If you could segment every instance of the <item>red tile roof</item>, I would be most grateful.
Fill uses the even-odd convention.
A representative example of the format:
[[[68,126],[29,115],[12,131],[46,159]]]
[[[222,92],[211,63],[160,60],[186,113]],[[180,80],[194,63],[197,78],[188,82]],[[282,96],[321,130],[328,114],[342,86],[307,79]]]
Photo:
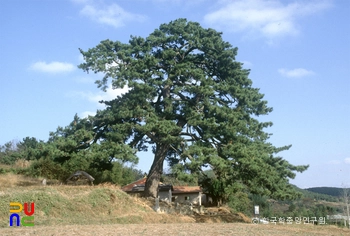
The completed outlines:
[[[144,186],[146,182],[147,178],[143,178],[141,179],[140,179],[134,182],[122,187],[122,190],[126,192],[131,192],[134,186],[138,186],[142,185]]]

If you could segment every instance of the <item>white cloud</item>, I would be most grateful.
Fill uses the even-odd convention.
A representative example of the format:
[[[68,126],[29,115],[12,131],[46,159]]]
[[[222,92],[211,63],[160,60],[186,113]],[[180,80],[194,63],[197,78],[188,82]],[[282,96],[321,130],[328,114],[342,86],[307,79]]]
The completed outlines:
[[[350,164],[350,158],[345,158],[344,161],[346,164]]]
[[[248,69],[250,69],[253,65],[254,64],[249,61],[246,61],[244,60],[239,62],[243,63],[243,68]]]
[[[85,111],[81,113],[80,116],[82,118],[87,118],[89,116],[95,116],[96,114],[96,112],[89,111]]]
[[[122,89],[112,89],[111,87],[107,88],[106,92],[102,92],[102,91],[97,94],[91,95],[88,99],[93,102],[98,102],[102,100],[106,100],[108,101],[116,98],[116,97],[126,93],[129,91],[129,87],[126,86]]]
[[[82,54],[79,54],[78,59],[79,64],[80,63],[84,63],[85,62],[84,57]]]
[[[135,21],[139,22],[143,22],[146,18],[144,15],[134,14],[126,11],[118,5],[114,3],[108,6],[104,6],[100,5],[99,6],[91,4],[86,4],[80,12],[83,16],[89,17],[90,19],[99,23],[104,24],[115,27],[116,28],[124,26],[126,22]]]
[[[31,70],[39,71],[40,72],[55,73],[70,72],[74,70],[75,68],[76,67],[72,64],[64,62],[52,62],[48,63],[43,61],[38,61],[40,62],[33,63],[30,67]]]
[[[123,94],[127,93],[129,91],[129,87],[125,86],[123,89],[112,89],[111,87],[107,88],[106,92],[100,91],[96,93],[88,92],[84,92],[80,91],[78,92],[74,92],[69,95],[73,96],[77,96],[87,100],[96,104],[97,104],[98,108],[104,108],[104,105],[99,103],[100,100],[108,101],[112,100]]]
[[[298,68],[290,70],[285,69],[281,68],[283,69],[279,69],[278,71],[282,76],[289,77],[293,78],[302,77],[313,75],[316,74],[313,71],[304,69],[302,68]]]
[[[255,36],[258,34],[268,38],[273,38],[278,36],[293,35],[297,35],[299,32],[297,21],[303,16],[314,14],[330,7],[331,5],[330,0],[306,1],[297,1],[284,4],[278,0],[245,0],[227,1],[221,1],[222,5],[220,9],[205,15],[204,19],[207,24],[218,26],[222,26],[235,32],[243,31]]]

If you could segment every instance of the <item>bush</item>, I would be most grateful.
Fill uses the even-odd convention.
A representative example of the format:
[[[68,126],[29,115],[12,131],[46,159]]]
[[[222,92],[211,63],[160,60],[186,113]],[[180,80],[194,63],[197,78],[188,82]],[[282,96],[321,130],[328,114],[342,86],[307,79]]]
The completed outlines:
[[[143,177],[143,175],[142,171],[135,169],[131,167],[124,166],[121,162],[115,161],[111,170],[105,170],[102,172],[98,171],[95,169],[91,170],[91,174],[95,179],[94,183],[99,184],[97,183],[108,182],[122,186],[123,186]]]
[[[11,171],[7,170],[9,169],[0,168],[0,174],[5,174]]]
[[[235,193],[229,197],[228,206],[235,210],[237,212],[241,212],[246,214],[247,215],[251,215],[252,211],[252,203],[248,196],[248,194],[243,192],[237,192]]]
[[[26,174],[27,175],[34,177],[44,177],[48,179],[55,179],[63,181],[69,176],[69,174],[62,166],[47,158],[42,158],[40,159],[32,162],[31,166],[27,169]]]

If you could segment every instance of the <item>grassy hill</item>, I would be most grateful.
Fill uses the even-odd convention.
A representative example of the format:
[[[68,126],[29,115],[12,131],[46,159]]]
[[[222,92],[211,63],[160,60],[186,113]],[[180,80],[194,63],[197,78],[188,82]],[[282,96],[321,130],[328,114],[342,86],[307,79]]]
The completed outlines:
[[[123,224],[156,223],[167,223],[224,222],[251,222],[251,219],[240,213],[231,213],[230,209],[224,207],[216,208],[205,208],[209,212],[219,212],[217,213],[201,215],[197,214],[187,215],[180,214],[180,209],[173,209],[170,214],[162,213],[157,213],[153,210],[154,200],[150,200],[142,198],[132,197],[120,189],[120,187],[112,184],[103,184],[95,186],[83,185],[61,185],[57,182],[49,181],[50,185],[42,186],[40,179],[28,177],[11,173],[0,174],[0,228],[8,227],[9,224],[10,208],[9,202],[34,202],[35,206],[34,221],[36,226],[88,225]],[[161,202],[160,207],[167,208],[167,204]],[[23,210],[19,215],[24,216]]]
[[[36,226],[45,225],[102,224],[129,223],[169,223],[194,222],[193,218],[186,216],[180,216],[176,217],[166,214],[159,214],[154,211],[146,200],[131,197],[125,193],[117,186],[109,184],[94,186],[70,186],[64,185],[40,186],[40,180],[12,174],[0,175],[0,227],[8,227],[9,221],[9,202],[35,202],[35,212],[34,214]],[[20,215],[24,215],[23,210]]]

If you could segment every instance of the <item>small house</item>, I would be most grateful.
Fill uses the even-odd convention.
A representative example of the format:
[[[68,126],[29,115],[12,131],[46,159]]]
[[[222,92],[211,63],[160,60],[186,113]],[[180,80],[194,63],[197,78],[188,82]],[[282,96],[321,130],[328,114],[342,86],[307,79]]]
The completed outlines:
[[[204,203],[205,196],[202,192],[202,190],[200,186],[173,186],[172,199],[173,202],[184,203],[191,203],[197,205],[202,205],[203,201]]]
[[[197,205],[201,205],[205,202],[206,196],[202,192],[201,186],[174,186],[170,184],[166,185],[160,182],[158,189],[158,196],[160,201],[183,203],[191,203]],[[147,178],[143,178],[127,185],[123,187],[122,186],[122,190],[131,195],[141,195],[144,191],[145,185]]]
[[[122,187],[121,189],[127,193],[131,195],[141,195],[144,191],[145,185],[147,178],[143,178],[141,179],[140,179],[127,185]]]

